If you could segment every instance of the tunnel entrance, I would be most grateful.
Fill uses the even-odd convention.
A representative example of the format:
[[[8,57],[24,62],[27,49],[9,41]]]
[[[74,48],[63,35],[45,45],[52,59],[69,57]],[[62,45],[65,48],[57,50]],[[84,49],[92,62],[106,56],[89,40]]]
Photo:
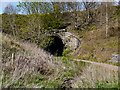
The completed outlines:
[[[59,37],[58,36],[49,36],[51,38],[51,41],[49,42],[49,45],[45,48],[44,49],[53,55],[55,56],[62,56],[63,50],[65,45],[63,44],[62,39]],[[52,42],[51,42],[52,41]]]

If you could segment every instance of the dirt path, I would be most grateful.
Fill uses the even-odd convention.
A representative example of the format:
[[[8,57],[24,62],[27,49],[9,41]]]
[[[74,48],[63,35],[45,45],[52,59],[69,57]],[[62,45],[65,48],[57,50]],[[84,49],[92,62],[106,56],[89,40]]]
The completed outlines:
[[[119,70],[120,73],[120,67],[118,66],[108,64],[104,63],[100,63],[91,61],[86,60],[74,59],[76,61],[81,61],[93,64],[97,65],[108,68],[109,69],[117,71]]]

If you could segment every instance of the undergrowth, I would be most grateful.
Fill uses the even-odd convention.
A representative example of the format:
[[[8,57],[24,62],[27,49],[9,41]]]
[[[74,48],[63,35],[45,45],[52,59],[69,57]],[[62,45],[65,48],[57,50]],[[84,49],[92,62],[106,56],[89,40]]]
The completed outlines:
[[[22,42],[12,39],[12,45],[10,44],[9,43],[11,39],[9,39],[6,35],[6,38],[3,34],[3,43],[4,47],[3,50],[5,54],[4,55],[9,55],[9,59],[7,58],[3,58],[2,61],[4,61],[2,67],[3,74],[2,83],[2,88],[81,88],[81,87],[85,88],[92,87],[101,88],[112,87],[117,88],[118,86],[117,79],[117,72],[115,71],[111,71],[106,68],[95,66],[91,64],[79,61],[76,61],[72,60],[76,57],[73,55],[66,55],[59,57],[53,57],[48,54],[45,52],[40,48],[39,48],[34,44],[26,42]],[[12,61],[11,55],[13,52],[8,54],[7,53],[7,51],[13,46],[20,52],[16,51],[14,53],[16,54],[15,58],[13,62]],[[21,52],[24,48],[24,51],[27,51],[27,53],[23,53]]]
[[[118,26],[109,26],[108,32],[108,36],[106,39],[106,33],[105,29],[100,29],[87,31],[83,33],[80,34],[80,38],[82,36],[81,42],[82,42],[80,47],[74,52],[74,55],[77,56],[82,59],[91,60],[93,59],[106,61],[111,59],[112,54],[118,54]]]
[[[85,66],[87,67],[83,69],[83,73],[77,77],[75,77],[73,85],[73,87],[82,88],[86,87],[87,88],[116,88],[120,87],[118,85],[118,72],[110,70],[109,70],[106,68],[99,66],[90,64],[92,65],[88,66]]]

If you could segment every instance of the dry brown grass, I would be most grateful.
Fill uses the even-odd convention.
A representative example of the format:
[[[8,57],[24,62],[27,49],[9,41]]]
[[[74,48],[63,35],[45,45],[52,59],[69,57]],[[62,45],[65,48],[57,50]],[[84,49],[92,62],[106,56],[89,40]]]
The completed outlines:
[[[110,70],[104,67],[99,66],[95,65],[89,65],[91,66],[86,66],[83,70],[83,72],[80,76],[76,77],[75,76],[74,83],[71,85],[75,88],[99,88],[97,87],[98,83],[99,85],[103,85],[107,84],[111,86],[115,84],[117,82],[118,85],[118,72],[116,71]]]
[[[33,86],[30,85],[29,81],[32,80],[29,76],[30,74],[32,78],[33,77],[36,77],[38,75],[42,75],[42,77],[46,76],[48,80],[49,81],[43,82],[47,84],[47,82],[50,83],[57,79],[60,75],[61,80],[62,70],[66,69],[66,68],[65,64],[61,61],[56,59],[57,60],[53,60],[53,56],[52,56],[48,53],[43,50],[33,43],[18,41],[20,40],[16,40],[12,37],[8,35],[3,34],[3,39],[2,37],[4,48],[3,47],[4,54],[2,55],[6,55],[10,56],[7,58],[3,58],[2,61],[6,61],[2,63],[2,69],[4,77],[2,78],[3,80],[2,87],[8,87],[18,82],[16,81],[23,80],[20,82],[25,82],[23,86],[27,87],[28,88],[32,87],[36,87],[38,86],[34,84],[34,79],[32,82]],[[16,52],[6,53],[11,51],[9,50],[14,47],[14,48],[19,49],[19,53],[16,49]],[[12,61],[11,53],[15,53],[15,57],[13,61]],[[11,43],[12,41],[12,45]],[[22,49],[22,53],[21,51]],[[18,46],[20,47],[17,47]],[[37,81],[37,78],[36,79]]]
[[[8,87],[12,85],[14,86],[12,87],[20,87],[20,85],[19,84],[15,85],[16,82],[17,84],[17,81],[21,80],[21,83],[24,82],[22,85],[28,88],[33,88],[40,87],[38,88],[45,87],[53,87],[57,85],[63,85],[61,84],[67,85],[70,82],[73,88],[74,87],[86,87],[84,88],[91,87],[95,87],[95,83],[98,81],[100,84],[103,79],[103,82],[106,82],[107,78],[112,77],[111,79],[112,81],[115,77],[117,79],[116,75],[117,75],[115,71],[112,71],[108,70],[105,68],[97,66],[86,66],[84,69],[85,64],[83,63],[76,62],[71,60],[71,58],[64,57],[56,58],[56,60],[53,60],[53,57],[43,50],[35,45],[36,44],[26,42],[18,41],[14,39],[10,38],[8,38],[8,36],[3,35],[3,42],[5,41],[8,43],[3,43],[3,45],[8,45],[3,48],[4,49],[8,49],[9,53],[10,52],[9,48],[13,46],[18,49],[19,48],[19,50],[24,49],[23,53],[21,52],[17,53],[13,62],[11,57],[2,64],[3,75],[4,75],[2,79],[3,79],[2,87]],[[72,79],[73,80],[66,82],[65,81],[70,79],[71,77]],[[45,81],[43,80],[42,82],[41,77],[46,79]],[[36,79],[34,81],[32,78],[32,77]],[[12,46],[10,43],[12,40]],[[17,46],[15,45],[19,45],[19,47],[15,47]],[[38,75],[40,77],[35,77]],[[28,53],[24,52],[27,51],[28,51]],[[109,80],[107,81],[111,83]],[[30,81],[31,83],[28,82]],[[7,53],[6,51],[5,53]],[[5,59],[4,57],[3,59]],[[80,74],[82,75],[79,75]],[[38,80],[39,79],[41,80]],[[114,81],[113,82],[114,84]]]
[[[112,36],[108,36],[108,38],[106,38],[106,33],[105,29],[101,30],[103,29],[99,30],[97,30],[89,31],[84,34],[84,38],[83,36],[81,43],[82,41],[80,48],[75,51],[75,55],[80,56],[87,57],[96,58],[98,60],[110,60],[113,53],[114,54],[118,54],[118,35],[116,35],[117,31],[114,32],[116,33]],[[115,26],[114,29],[117,29]],[[82,57],[81,59],[83,59]]]
[[[28,72],[30,73],[28,74],[37,73],[43,75],[49,75],[54,72],[53,71],[53,70],[55,67],[52,57],[52,56],[38,47],[34,44],[31,43],[18,41],[12,38],[13,37],[8,38],[10,37],[6,35],[3,35],[2,42],[4,46],[3,46],[4,48],[3,49],[4,53],[5,53],[7,54],[3,54],[4,55],[15,53],[14,59],[12,62],[12,59],[11,55],[9,55],[10,58],[8,59],[7,57],[8,60],[3,60],[7,58],[3,58],[3,59],[1,60],[6,62],[2,63],[2,68],[4,76],[5,75],[7,75],[7,77],[2,77],[5,78],[6,78],[6,80],[2,85],[2,87],[7,87],[9,86],[19,79],[24,77],[24,75]],[[28,53],[23,53],[25,52],[21,53],[22,52],[18,53],[17,52],[7,53],[8,52],[10,52],[10,50],[13,46],[18,49],[19,49],[20,52],[21,48],[28,51]],[[19,45],[19,47],[16,47],[16,45]],[[12,45],[11,43],[12,41]]]

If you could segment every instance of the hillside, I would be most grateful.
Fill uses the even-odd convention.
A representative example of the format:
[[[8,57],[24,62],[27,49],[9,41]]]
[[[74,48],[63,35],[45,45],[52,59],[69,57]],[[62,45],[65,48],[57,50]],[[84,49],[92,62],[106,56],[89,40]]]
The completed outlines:
[[[11,88],[79,88],[84,87],[91,88],[96,87],[94,88],[103,87],[103,88],[108,87],[117,88],[118,86],[117,78],[118,79],[117,71],[111,70],[108,69],[100,66],[94,65],[87,63],[75,61],[74,62],[73,57],[69,56],[65,57],[58,57],[60,58],[50,56],[40,48],[36,48],[38,47],[36,45],[32,43],[24,42],[16,40],[12,37],[8,35],[4,34],[2,34],[2,42],[3,46],[2,51],[2,71],[3,69],[2,76],[2,88],[8,87]],[[13,59],[12,53],[14,53],[14,57]],[[96,77],[97,74],[97,79]],[[86,82],[89,81],[91,82]]]
[[[119,47],[119,43],[118,45],[119,40],[118,40],[120,32],[119,34],[119,29],[120,31],[119,22],[119,15],[117,15],[115,11],[114,11],[116,7],[112,7],[109,11],[108,18],[108,27],[107,38],[106,35],[106,18],[103,12],[103,16],[101,18],[100,14],[96,14],[99,13],[100,13],[100,9],[96,9],[96,12],[95,21],[89,25],[86,25],[86,23],[84,28],[82,28],[82,25],[85,25],[80,23],[77,24],[78,28],[72,30],[72,25],[67,27],[67,30],[72,33],[76,35],[80,39],[81,43],[80,47],[72,53],[77,58],[81,59],[90,60],[101,62],[107,61],[111,60],[112,54],[114,54],[118,55],[119,53],[118,49]],[[82,16],[79,16],[78,18],[78,22],[80,22],[79,18]],[[79,12],[82,14],[85,12]],[[95,12],[94,9],[93,11]],[[78,29],[79,28],[81,29]]]
[[[2,60],[1,58],[2,66],[2,71],[1,69],[0,74],[2,81],[2,88],[61,88],[65,88],[63,89],[70,88],[118,88],[119,86],[118,77],[119,79],[118,73],[119,73],[118,69],[113,70],[112,66],[114,63],[114,67],[120,66],[118,61],[117,63],[110,62],[112,55],[119,55],[119,44],[118,46],[120,25],[119,21],[118,23],[119,17],[119,13],[118,6],[110,6],[107,8],[109,12],[106,11],[105,7],[101,8],[94,8],[89,10],[68,12],[63,12],[57,11],[58,6],[56,6],[57,9],[52,13],[41,13],[43,14],[34,13],[26,15],[15,14],[11,14],[3,13],[2,16],[2,32],[0,33],[0,37],[2,41]],[[110,68],[101,66],[104,65],[109,65]],[[72,45],[76,48],[71,49]],[[36,4],[38,3],[32,3],[29,5]],[[93,62],[98,64],[92,64]],[[75,44],[78,42],[79,45]],[[97,65],[100,63],[102,65]],[[62,37],[59,36],[62,35]]]
[[[109,35],[106,39],[106,33],[105,29],[99,29],[86,32],[83,34],[79,36],[82,36],[81,41],[82,43],[80,47],[75,51],[75,55],[79,56],[79,58],[84,59],[94,59],[106,61],[106,60],[110,60],[113,53],[114,54],[119,54],[118,49],[118,38],[119,34],[118,30],[118,26],[114,26],[111,28],[109,28]]]

